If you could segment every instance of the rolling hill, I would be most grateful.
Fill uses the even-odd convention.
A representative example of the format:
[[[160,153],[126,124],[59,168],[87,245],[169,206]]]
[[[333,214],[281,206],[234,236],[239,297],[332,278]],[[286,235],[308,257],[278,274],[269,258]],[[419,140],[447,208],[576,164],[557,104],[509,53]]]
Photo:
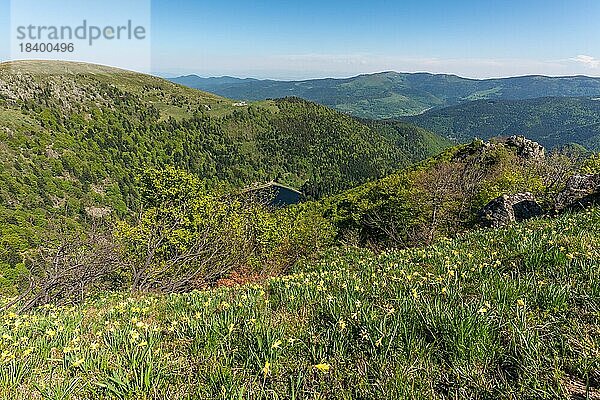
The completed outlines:
[[[442,74],[385,72],[376,74],[365,75],[344,79],[322,79],[298,81],[278,81],[272,80],[238,79],[230,77],[214,78],[203,78],[193,75],[174,78],[173,82],[218,94],[226,97],[244,100],[260,100],[292,96],[296,96],[325,105],[354,116],[373,119],[384,119],[419,114],[429,109],[450,106],[470,101],[493,99],[515,100],[554,96],[561,97],[600,96],[600,79],[582,76],[563,77],[530,76],[477,80]]]
[[[234,187],[273,180],[302,189],[313,197],[334,193],[384,175],[441,150],[449,141],[411,125],[396,123],[392,129],[367,124],[320,105],[292,98],[241,106],[228,99],[191,89],[154,77],[95,65],[54,62],[17,62],[0,64],[0,263],[15,267],[20,263],[22,250],[34,244],[43,234],[50,214],[66,214],[75,224],[98,215],[124,215],[138,207],[139,194],[136,179],[145,169],[170,165],[195,173],[212,184],[223,182]]]
[[[544,97],[544,98],[521,100],[479,100],[441,109],[430,110],[420,115],[405,119],[425,128],[459,142],[466,142],[475,137],[486,139],[497,136],[523,135],[536,141],[549,148],[575,143],[579,144],[591,150],[600,150],[600,98],[590,97]]]

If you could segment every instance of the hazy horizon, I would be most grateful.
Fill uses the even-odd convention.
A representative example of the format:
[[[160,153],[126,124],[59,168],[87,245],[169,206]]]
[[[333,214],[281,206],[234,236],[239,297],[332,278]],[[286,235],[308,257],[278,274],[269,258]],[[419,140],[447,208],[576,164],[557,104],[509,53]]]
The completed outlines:
[[[564,78],[577,77],[596,78],[600,79],[600,75],[584,74],[568,74],[566,75],[533,73],[529,74],[479,77],[465,76],[453,73],[439,73],[427,71],[406,71],[380,70],[382,71],[362,72],[350,75],[324,76],[317,76],[302,78],[290,78],[292,79],[269,77],[259,77],[251,75],[242,74],[238,75],[203,75],[199,73],[190,72],[178,74],[173,72],[153,71],[149,74],[167,79],[189,76],[196,76],[203,79],[217,78],[252,79],[265,81],[269,80],[278,81],[322,80],[327,79],[338,79],[340,80],[354,78],[360,76],[365,76],[389,73],[406,74],[448,75],[471,80],[479,80],[502,79],[536,76],[554,78]]]
[[[146,9],[151,10],[149,33],[151,41],[150,68],[141,72],[157,71],[162,75],[232,76],[292,80],[353,76],[381,71],[423,71],[447,74],[476,79],[530,75],[563,76],[582,75],[600,77],[600,29],[596,19],[600,12],[600,2],[593,0],[570,2],[551,0],[484,2],[473,0],[454,2],[427,0],[406,3],[377,0],[370,2],[331,0],[327,1],[277,2],[266,0],[250,3],[237,0],[225,3],[183,0],[175,4],[161,0],[148,0]],[[9,44],[11,35],[10,0],[0,0],[0,60],[10,60]],[[143,12],[121,5],[118,13],[108,9],[101,15],[103,21],[140,20]],[[66,20],[81,21],[73,9],[62,7],[55,17],[57,21]],[[96,12],[90,16],[91,22],[100,20]],[[125,52],[120,67],[128,66]]]

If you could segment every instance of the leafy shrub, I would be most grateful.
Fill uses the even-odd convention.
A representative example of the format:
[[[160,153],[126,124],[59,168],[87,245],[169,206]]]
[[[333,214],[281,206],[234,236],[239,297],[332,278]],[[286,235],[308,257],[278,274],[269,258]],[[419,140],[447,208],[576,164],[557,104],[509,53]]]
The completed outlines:
[[[336,232],[333,224],[323,216],[323,210],[319,203],[311,202],[296,205],[277,210],[273,212],[262,212],[256,214],[257,220],[255,224],[257,244],[254,260],[256,266],[269,275],[275,275],[286,271],[299,259],[316,253],[333,244]]]
[[[585,174],[600,174],[600,153],[596,153],[589,157],[584,163],[580,171]]]
[[[159,170],[150,170],[143,176],[141,193],[146,208],[134,223],[122,221],[117,226],[116,235],[123,245],[127,262],[131,288],[137,290],[184,291],[209,284],[223,277],[236,268],[249,267],[258,272],[273,274],[288,268],[299,258],[310,254],[330,242],[332,227],[321,217],[313,205],[302,205],[275,211],[256,198],[230,191],[224,186],[213,187],[195,176],[172,167]]]
[[[505,194],[532,192],[543,206],[549,206],[568,178],[575,171],[576,163],[565,155],[553,154],[542,160],[521,158],[514,150],[500,144],[487,147],[479,140],[469,145],[456,147],[436,157],[379,180],[371,182],[324,200],[325,215],[337,227],[339,240],[352,241],[377,247],[404,247],[431,243],[438,237],[450,236],[474,227],[477,221],[477,212],[491,200]]]

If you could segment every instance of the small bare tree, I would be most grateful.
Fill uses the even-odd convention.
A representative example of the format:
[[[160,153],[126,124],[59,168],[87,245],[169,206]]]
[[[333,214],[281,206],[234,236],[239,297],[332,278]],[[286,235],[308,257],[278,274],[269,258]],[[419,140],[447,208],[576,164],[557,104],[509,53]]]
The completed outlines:
[[[545,160],[545,162],[539,165],[536,172],[542,176],[545,189],[546,201],[552,201],[554,196],[563,189],[567,181],[570,177],[578,168],[581,163],[576,156],[571,154],[558,152],[552,152]]]
[[[173,246],[168,244],[170,235],[182,227],[177,223],[173,223],[167,226],[156,225],[151,227],[144,236],[143,252],[137,255],[135,259],[128,262],[132,277],[131,291],[142,291],[157,290],[163,292],[181,292],[205,285],[221,277],[243,262],[250,250],[247,241],[236,240],[235,235],[227,235],[222,230],[217,231],[210,228],[196,232],[191,240],[187,242],[185,246]]]
[[[409,247],[409,231],[411,227],[408,221],[401,220],[398,218],[391,218],[383,213],[381,210],[373,210],[366,215],[364,219],[364,224],[370,229],[381,233],[385,237],[385,241],[399,247]],[[380,247],[378,242],[372,241],[368,246],[376,250]]]
[[[207,197],[207,206],[215,212],[205,210],[201,207],[188,209],[188,204],[173,205],[166,203],[140,213],[134,224],[122,224],[117,230],[117,237],[128,255],[125,259],[131,279],[130,287],[131,291],[142,291],[181,292],[209,285],[246,262],[253,250],[254,243],[250,219],[241,217],[242,213],[250,213],[255,202],[252,197],[239,199]]]
[[[424,172],[418,182],[419,187],[422,189],[422,202],[429,214],[428,221],[424,227],[424,235],[426,243],[431,243],[435,238],[441,229],[445,231],[448,226],[456,225],[461,222],[457,220],[456,215],[462,204],[463,194],[461,193],[463,172],[463,166],[459,163],[443,163],[436,166],[430,171]]]
[[[20,313],[48,303],[63,304],[82,301],[87,293],[98,288],[113,285],[114,274],[121,265],[120,252],[116,246],[109,232],[93,224],[86,234],[77,234],[67,233],[64,227],[60,227],[56,232],[56,239],[48,242],[27,254],[25,262],[30,270],[20,296],[4,307],[7,309],[18,305]]]
[[[472,163],[462,163],[460,169],[459,185],[458,189],[460,192],[460,204],[457,217],[459,221],[464,221],[470,215],[472,210],[471,207],[475,198],[488,176],[488,171],[479,164],[471,162]]]

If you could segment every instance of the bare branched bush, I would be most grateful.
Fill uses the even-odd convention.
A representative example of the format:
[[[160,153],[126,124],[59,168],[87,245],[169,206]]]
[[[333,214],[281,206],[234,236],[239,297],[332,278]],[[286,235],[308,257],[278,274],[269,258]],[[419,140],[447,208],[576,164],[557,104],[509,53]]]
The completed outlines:
[[[116,275],[121,265],[120,252],[108,231],[93,225],[86,234],[78,234],[70,233],[63,226],[56,230],[56,237],[28,254],[25,259],[30,273],[25,280],[20,295],[5,308],[10,308],[18,305],[21,313],[45,304],[52,303],[60,305],[82,301],[87,294],[97,289],[110,287],[114,285],[117,279]]]
[[[427,221],[423,227],[422,235],[425,243],[431,243],[439,233],[445,234],[463,222],[458,219],[461,209],[468,203],[466,191],[471,189],[473,182],[462,182],[469,175],[469,171],[464,163],[444,163],[436,166],[430,171],[421,175],[418,180],[418,186],[421,190],[421,199],[424,209],[427,213]]]
[[[390,243],[396,247],[407,247],[415,231],[415,227],[405,221],[398,218],[390,218],[381,210],[374,210],[365,215],[364,222],[365,226],[371,231],[378,232],[386,238],[385,243]],[[368,247],[377,251],[382,247],[378,241],[374,240],[370,240],[368,243]],[[356,239],[355,244],[360,245],[359,239]]]
[[[546,202],[552,202],[555,198],[556,194],[563,190],[566,183],[570,177],[579,167],[581,160],[575,155],[567,153],[553,152],[545,159],[545,162],[537,166],[538,167],[537,172],[542,176],[545,189]]]
[[[135,226],[140,229],[135,233],[135,243],[130,242],[130,257],[127,262],[131,277],[130,290],[135,291],[145,291],[154,290],[164,292],[181,292],[208,285],[225,275],[237,266],[243,264],[252,250],[250,238],[238,233],[246,230],[237,225],[238,232],[225,220],[220,223],[205,224],[191,232],[179,221],[172,221],[168,224],[159,222],[155,223],[143,222],[141,216]],[[179,231],[188,235],[184,243],[173,243]]]

